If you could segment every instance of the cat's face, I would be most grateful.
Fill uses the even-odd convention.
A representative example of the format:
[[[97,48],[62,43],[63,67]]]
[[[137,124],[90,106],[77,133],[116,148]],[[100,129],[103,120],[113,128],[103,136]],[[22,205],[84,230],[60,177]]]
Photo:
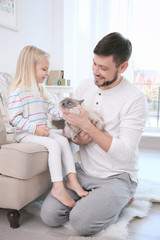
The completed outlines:
[[[71,98],[65,98],[61,101],[60,102],[60,106],[64,109],[69,109],[77,106],[78,105],[83,104],[81,103],[85,100],[78,100]]]

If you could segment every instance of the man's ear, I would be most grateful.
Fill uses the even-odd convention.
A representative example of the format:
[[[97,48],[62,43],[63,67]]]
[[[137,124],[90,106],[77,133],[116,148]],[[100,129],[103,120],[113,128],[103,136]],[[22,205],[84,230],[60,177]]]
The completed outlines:
[[[120,73],[122,73],[126,70],[128,66],[128,62],[127,61],[125,62],[120,65]]]
[[[81,105],[84,101],[84,98],[83,100],[79,100],[79,104]]]

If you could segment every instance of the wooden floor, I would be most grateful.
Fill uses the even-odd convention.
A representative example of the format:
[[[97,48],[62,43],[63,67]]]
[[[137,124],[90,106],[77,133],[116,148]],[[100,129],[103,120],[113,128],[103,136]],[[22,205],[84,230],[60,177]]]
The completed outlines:
[[[23,210],[21,210],[21,227],[16,230],[11,229],[8,224],[6,216],[6,210],[0,209],[0,240],[68,240],[70,236],[69,230],[65,229],[65,235],[63,228],[50,228],[44,225],[39,217],[34,215],[30,214]],[[128,240],[160,240],[160,203],[154,203],[149,214],[146,218],[140,219],[137,218],[131,221],[129,225],[129,236]],[[141,150],[139,167],[140,167],[139,177],[152,180],[160,183],[160,177],[159,173],[160,169],[160,151],[151,151]]]
[[[156,203],[158,204],[153,204],[152,208],[149,215],[145,218],[141,219],[136,218],[134,221],[133,219],[129,225],[129,240],[160,240],[160,204]]]

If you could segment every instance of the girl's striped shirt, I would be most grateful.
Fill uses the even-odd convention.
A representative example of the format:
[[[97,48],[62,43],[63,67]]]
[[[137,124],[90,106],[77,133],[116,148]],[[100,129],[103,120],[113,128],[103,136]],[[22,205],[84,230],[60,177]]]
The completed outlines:
[[[19,140],[24,136],[29,133],[34,134],[35,132],[36,126],[42,126],[47,127],[47,124],[48,114],[50,114],[54,117],[62,118],[63,116],[62,112],[61,111],[57,106],[57,97],[47,92],[47,100],[45,101],[39,92],[34,93],[29,90],[21,90],[17,88],[10,93],[9,98],[8,104],[9,118],[10,122],[16,129],[15,133],[17,136],[18,140]]]

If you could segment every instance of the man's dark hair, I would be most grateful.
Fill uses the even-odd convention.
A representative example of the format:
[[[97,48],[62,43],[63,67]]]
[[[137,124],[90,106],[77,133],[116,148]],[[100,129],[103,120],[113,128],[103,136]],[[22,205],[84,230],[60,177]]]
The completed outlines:
[[[130,41],[122,36],[121,34],[117,32],[114,32],[107,35],[99,41],[94,50],[94,54],[105,56],[108,56],[113,55],[113,61],[115,62],[116,66],[117,67],[124,62],[129,60],[130,57],[132,52],[132,45]]]

